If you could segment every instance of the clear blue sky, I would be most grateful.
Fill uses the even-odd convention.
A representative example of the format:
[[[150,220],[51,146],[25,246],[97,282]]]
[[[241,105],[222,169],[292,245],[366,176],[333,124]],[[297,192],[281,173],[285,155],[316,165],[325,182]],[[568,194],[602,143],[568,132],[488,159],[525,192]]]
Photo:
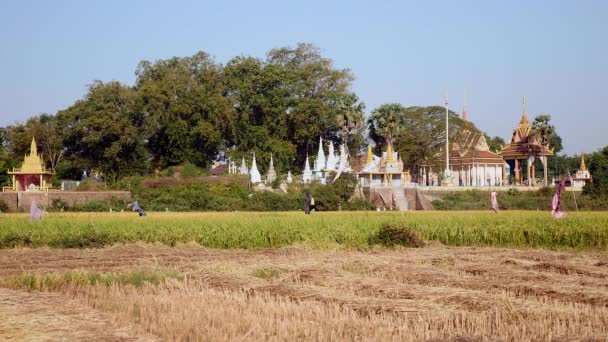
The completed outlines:
[[[135,69],[139,61],[191,55],[200,50],[206,51],[222,64],[237,55],[262,57],[272,48],[305,42],[317,45],[338,67],[351,69],[356,78],[352,88],[367,105],[367,112],[386,102],[399,102],[407,106],[442,104],[444,89],[449,92],[451,108],[461,112],[463,94],[466,88],[469,117],[480,129],[508,140],[521,115],[521,97],[527,95],[529,116],[548,112],[563,139],[566,153],[592,152],[607,145],[608,113],[605,104],[608,79],[608,1],[375,1],[128,1],[24,1],[4,1],[0,6],[0,127],[42,112],[54,114],[83,96],[89,83],[97,79],[104,81],[117,80],[127,84],[133,84]]]

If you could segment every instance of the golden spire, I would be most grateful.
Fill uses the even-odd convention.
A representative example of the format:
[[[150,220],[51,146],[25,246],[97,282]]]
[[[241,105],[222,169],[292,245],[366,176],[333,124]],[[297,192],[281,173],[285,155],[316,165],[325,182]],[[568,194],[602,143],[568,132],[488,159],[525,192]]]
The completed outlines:
[[[584,154],[581,154],[581,164],[579,170],[582,171],[587,171],[587,168],[585,164]]]
[[[531,130],[531,126],[527,116],[526,107],[526,97],[524,96],[522,101],[523,105],[523,110],[522,117],[518,126],[518,130],[522,138],[528,136]]]
[[[373,157],[371,145],[368,144],[367,159],[366,164],[370,164],[373,160]]]
[[[387,149],[387,163],[391,163],[394,162],[393,151],[391,143],[389,142]]]
[[[41,157],[37,152],[37,148],[36,143],[33,137],[30,148],[30,153],[25,155],[24,161],[19,172],[19,173],[24,174],[45,174],[52,171],[45,169],[44,162]]]
[[[525,124],[529,125],[529,121],[527,115],[527,105],[526,98],[527,97],[523,96],[523,102],[522,100],[523,107],[522,120],[521,118],[520,125]]]
[[[30,155],[37,155],[37,147],[34,136],[33,138],[32,136],[32,140],[30,148]]]

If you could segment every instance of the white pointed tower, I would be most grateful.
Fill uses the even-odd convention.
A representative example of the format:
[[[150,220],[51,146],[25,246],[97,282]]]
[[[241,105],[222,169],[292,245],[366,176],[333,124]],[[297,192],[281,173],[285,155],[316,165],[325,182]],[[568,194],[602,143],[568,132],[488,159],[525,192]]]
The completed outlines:
[[[339,163],[338,168],[343,170],[341,171],[346,172],[350,171],[350,168],[348,160],[348,152],[347,152],[345,144],[342,144],[340,147]]]
[[[267,183],[271,183],[275,181],[277,177],[276,171],[275,171],[273,163],[273,157],[271,153],[271,155],[270,164],[266,179]]]
[[[305,167],[302,178],[302,182],[305,183],[311,183],[312,179],[312,173],[309,162],[309,158],[308,155],[307,155],[305,163]]]
[[[289,169],[286,181],[287,183],[291,183],[293,182],[293,178],[290,170]]]
[[[322,139],[320,136],[319,141],[319,147],[317,157],[314,164],[314,171],[320,171],[325,169],[326,165],[326,160],[325,155],[323,149]]]
[[[244,157],[242,159],[241,167],[240,165],[239,173],[242,175],[248,175],[249,173],[249,171],[246,165],[246,163]]]
[[[333,141],[330,141],[329,149],[326,164],[326,169],[335,171],[336,167],[336,159],[335,152],[334,148]]]
[[[250,179],[252,183],[260,183],[261,181],[261,175],[257,168],[255,156],[255,152],[253,155],[253,157],[252,166],[250,172]]]
[[[338,168],[335,176],[333,181],[337,180],[343,172],[350,172],[350,168],[348,160],[348,157],[345,146],[343,143],[340,147],[340,154],[338,164]]]

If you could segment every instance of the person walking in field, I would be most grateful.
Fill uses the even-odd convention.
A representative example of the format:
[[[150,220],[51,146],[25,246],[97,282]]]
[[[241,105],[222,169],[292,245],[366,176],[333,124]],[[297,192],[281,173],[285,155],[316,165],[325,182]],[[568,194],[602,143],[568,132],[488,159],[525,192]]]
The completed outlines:
[[[305,195],[305,214],[310,214],[311,208],[311,196],[309,191],[307,191]]]
[[[127,205],[127,208],[133,207],[132,211],[134,211],[138,212],[139,216],[146,216],[147,214],[139,204],[138,201],[134,201],[134,202]]]
[[[498,213],[499,209],[498,203],[497,200],[497,194],[495,190],[496,189],[492,189],[490,193],[491,205],[495,213]]]
[[[561,218],[567,216],[566,212],[562,211],[561,208],[561,197],[565,187],[567,178],[564,176],[561,180],[556,186],[555,188],[555,192],[552,201],[552,216],[555,218]]]
[[[30,221],[41,221],[42,217],[45,213],[45,210],[40,208],[37,204],[35,200],[31,202],[30,211],[30,216],[29,214]]]

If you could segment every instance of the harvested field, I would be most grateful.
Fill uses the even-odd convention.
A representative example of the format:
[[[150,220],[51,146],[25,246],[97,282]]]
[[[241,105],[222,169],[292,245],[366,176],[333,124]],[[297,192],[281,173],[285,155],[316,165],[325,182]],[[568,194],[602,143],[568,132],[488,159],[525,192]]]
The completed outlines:
[[[0,318],[7,317],[15,308],[4,299],[43,296],[64,299],[50,302],[57,313],[76,303],[92,314],[107,318],[106,324],[115,328],[97,331],[96,340],[127,339],[134,335],[165,340],[395,340],[402,341],[463,339],[468,340],[557,340],[588,339],[605,340],[608,335],[608,254],[604,252],[577,252],[433,246],[415,249],[372,249],[364,251],[314,250],[304,247],[252,250],[211,250],[194,243],[175,247],[146,244],[127,244],[98,249],[6,249],[0,251],[0,285],[12,294],[7,297],[0,295]],[[74,334],[83,329],[76,320],[64,320]],[[14,335],[0,324],[0,340]],[[119,330],[119,338],[110,334]]]

